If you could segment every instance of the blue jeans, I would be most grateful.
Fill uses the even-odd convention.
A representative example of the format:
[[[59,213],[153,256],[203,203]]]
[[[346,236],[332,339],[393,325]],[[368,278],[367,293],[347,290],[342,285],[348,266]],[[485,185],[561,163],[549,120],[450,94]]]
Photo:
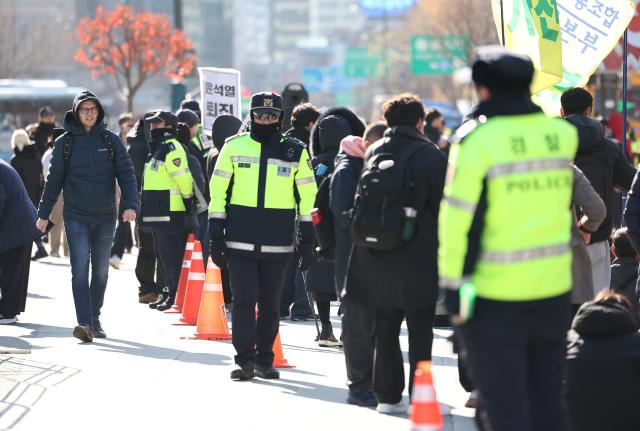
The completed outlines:
[[[98,321],[103,303],[108,278],[109,258],[115,230],[115,221],[110,223],[92,224],[69,220],[64,220],[70,255],[72,274],[72,287],[78,325],[87,325],[93,327],[94,322]],[[89,266],[91,262],[91,280],[89,283]]]

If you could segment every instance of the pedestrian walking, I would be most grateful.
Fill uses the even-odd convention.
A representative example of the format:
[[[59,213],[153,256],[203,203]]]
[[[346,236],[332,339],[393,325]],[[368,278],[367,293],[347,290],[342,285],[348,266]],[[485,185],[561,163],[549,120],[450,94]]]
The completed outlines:
[[[535,68],[528,57],[500,51],[486,54],[474,63],[472,73],[480,103],[476,110],[478,120],[468,122],[459,129],[451,152],[450,165],[439,222],[439,260],[440,282],[445,291],[445,303],[463,337],[466,362],[478,391],[476,418],[483,430],[567,430],[568,426],[562,393],[562,384],[566,333],[568,329],[571,280],[571,207],[574,174],[571,163],[578,145],[577,130],[565,121],[546,117],[539,107],[531,102],[529,90]]]
[[[344,301],[376,305],[376,319],[373,388],[378,402],[377,412],[388,414],[405,413],[408,407],[401,401],[405,385],[405,375],[399,340],[400,328],[405,318],[409,332],[410,394],[412,389],[414,372],[419,361],[430,360],[433,338],[433,323],[438,293],[437,250],[437,219],[444,182],[447,161],[436,145],[430,142],[423,133],[425,111],[419,96],[402,93],[387,100],[383,106],[383,114],[389,128],[382,139],[368,149],[364,161],[365,168],[359,180],[351,224],[354,243],[347,272]]]
[[[212,124],[211,139],[213,143],[213,147],[209,152],[207,156],[207,185],[211,182],[218,156],[224,146],[226,140],[239,133],[240,128],[243,122],[235,116],[225,114],[217,117]],[[226,311],[232,311],[232,289],[231,289],[228,269],[226,265],[220,266],[224,300]],[[207,227],[207,235],[209,233]]]
[[[51,212],[60,194],[64,189],[64,220],[71,257],[72,277],[72,286],[78,326],[74,327],[73,336],[85,342],[93,341],[93,337],[104,338],[106,334],[100,322],[101,309],[103,305],[108,276],[110,250],[114,236],[116,215],[115,196],[116,178],[123,192],[123,221],[135,221],[136,215],[137,199],[134,174],[130,158],[117,135],[107,129],[103,123],[105,112],[98,98],[89,91],[83,91],[75,97],[72,109],[65,114],[64,125],[66,133],[55,141],[49,174],[39,206],[37,226],[43,233],[46,229]],[[91,279],[89,282],[89,265],[91,261]]]
[[[278,332],[279,310],[283,279],[287,262],[296,250],[301,266],[311,258],[313,232],[310,215],[316,192],[316,186],[304,144],[297,140],[283,137],[281,131],[283,112],[282,98],[277,93],[264,93],[254,94],[251,101],[251,132],[238,135],[226,142],[218,157],[210,186],[211,191],[210,220],[211,256],[218,266],[228,265],[233,293],[232,336],[237,367],[231,374],[232,380],[248,380],[256,376],[269,379],[279,378],[279,373],[273,366],[273,344]],[[294,243],[296,214],[299,222],[298,243]],[[258,316],[256,320],[256,302],[258,306]]]
[[[35,208],[19,175],[16,170],[4,161],[0,159],[0,325],[17,323],[17,315],[25,311],[29,276],[32,243],[41,233],[34,227],[37,217]]]
[[[48,106],[44,106],[38,110],[38,122],[33,129],[33,139],[35,142],[36,150],[41,158],[48,148],[48,144],[53,134],[53,130],[56,126],[55,121],[55,113],[52,108]]]
[[[564,92],[561,97],[562,111],[562,116],[578,129],[579,139],[579,145],[575,159],[575,164],[585,175],[593,187],[598,193],[607,207],[607,214],[599,229],[591,235],[590,243],[587,247],[592,266],[592,274],[595,293],[609,288],[611,279],[610,262],[609,239],[613,226],[612,210],[614,189],[626,191],[630,190],[635,173],[633,166],[628,161],[619,147],[613,140],[605,137],[602,125],[596,120],[591,118],[593,101],[591,94],[585,88],[573,88]]]
[[[139,303],[148,304],[157,303],[160,294],[165,287],[160,267],[160,263],[156,255],[154,242],[153,231],[151,227],[143,227],[139,221],[136,225],[138,234],[139,246],[136,264],[135,273],[139,283],[138,291]],[[148,119],[154,116],[157,111],[152,111],[144,114],[127,136],[127,140],[130,146],[129,150],[137,183],[138,190],[141,194],[144,174],[144,168],[150,152],[149,139],[150,141],[150,126]]]
[[[170,112],[159,111],[149,119],[151,139],[150,146],[150,156],[145,166],[142,190],[141,209],[140,207],[142,227],[152,227],[156,254],[159,260],[166,289],[157,301],[148,305],[160,311],[166,311],[174,305],[186,242],[185,231],[194,232],[197,226],[195,203],[193,199],[193,180],[188,164],[186,151],[177,139],[178,118]]]
[[[31,141],[26,131],[20,129],[15,131],[12,136],[11,142],[14,155],[10,161],[11,166],[16,170],[22,180],[33,205],[38,205],[42,188],[43,179],[41,157],[36,148],[35,141]],[[36,260],[49,256],[44,246],[42,239],[39,237],[34,241],[37,248],[37,252],[33,255],[32,260]]]
[[[65,257],[69,256],[68,242],[67,242],[63,219],[63,208],[64,206],[62,192],[56,202],[51,212],[50,219],[54,225],[49,234],[50,256],[58,258],[60,257],[59,249],[61,244],[63,245],[63,253]],[[63,128],[54,128],[52,139],[48,144],[48,147],[42,158],[43,177],[45,181],[48,176],[53,150],[53,144],[55,140],[65,132]]]
[[[334,218],[335,240],[335,285],[338,296],[343,291],[349,257],[352,245],[349,214],[352,209],[358,182],[363,166],[366,149],[382,137],[387,127],[386,123],[378,122],[368,127],[364,133],[364,138],[349,136],[341,140],[341,147],[335,162],[335,169],[331,178],[330,191],[330,207]],[[375,308],[372,304],[342,299],[342,334],[349,392],[347,403],[374,408],[377,404],[372,385],[374,346]]]
[[[566,350],[567,366],[565,389],[572,430],[587,431],[613,430],[620,431],[635,431],[640,429],[640,336],[637,323],[632,316],[631,306],[626,298],[609,290],[599,292],[594,301],[584,304],[573,321],[572,328],[568,336],[569,343]],[[557,429],[547,427],[538,429]]]

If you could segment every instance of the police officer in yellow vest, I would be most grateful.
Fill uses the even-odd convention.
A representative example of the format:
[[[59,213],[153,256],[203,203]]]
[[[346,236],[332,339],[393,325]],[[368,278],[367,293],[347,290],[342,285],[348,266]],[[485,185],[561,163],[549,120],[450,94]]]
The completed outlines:
[[[193,231],[195,227],[195,212],[193,199],[193,179],[188,168],[187,156],[183,146],[176,140],[177,117],[170,112],[160,111],[149,119],[151,131],[150,154],[144,169],[141,204],[142,226],[151,227],[153,231],[156,253],[159,259],[166,288],[161,298],[149,307],[163,311],[171,308],[174,304],[186,241],[185,230]]]
[[[577,149],[578,140],[575,128],[563,120],[548,118],[531,102],[529,88],[533,74],[533,65],[528,58],[501,51],[487,55],[474,63],[472,73],[480,103],[475,112],[476,119],[465,123],[457,132],[457,142],[452,149],[444,196],[439,218],[439,272],[448,310],[462,335],[466,352],[466,363],[479,392],[477,416],[485,429],[494,431],[537,430],[566,431],[568,427],[562,394],[564,357],[569,319],[569,294],[572,282],[571,227],[573,220],[571,209],[573,176],[571,164]]]
[[[283,113],[281,96],[274,93],[257,93],[251,99],[251,132],[237,135],[227,140],[218,157],[210,183],[211,199],[209,210],[211,249],[211,256],[218,266],[228,265],[233,296],[232,331],[233,344],[236,351],[235,361],[238,366],[231,374],[233,380],[248,380],[256,376],[268,379],[280,378],[273,365],[274,356],[272,348],[279,326],[279,306],[285,270],[295,251],[299,258],[308,262],[312,257],[312,245],[313,233],[310,214],[316,194],[316,185],[304,144],[295,138],[284,137],[281,132]],[[296,243],[296,218],[298,223],[298,238]],[[258,306],[258,317],[256,322],[256,302]]]

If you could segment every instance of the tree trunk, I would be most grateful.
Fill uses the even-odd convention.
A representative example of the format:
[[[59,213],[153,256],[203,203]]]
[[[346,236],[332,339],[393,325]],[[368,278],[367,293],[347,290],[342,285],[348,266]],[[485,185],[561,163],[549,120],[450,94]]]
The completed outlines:
[[[133,110],[134,105],[133,104],[135,93],[133,93],[130,91],[129,90],[126,97],[127,107],[127,112],[131,113],[135,112]]]

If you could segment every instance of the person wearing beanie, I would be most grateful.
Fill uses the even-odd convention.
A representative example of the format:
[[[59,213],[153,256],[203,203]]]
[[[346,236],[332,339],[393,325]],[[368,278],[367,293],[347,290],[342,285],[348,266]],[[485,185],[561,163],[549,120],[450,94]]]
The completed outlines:
[[[463,339],[465,363],[478,389],[476,417],[482,428],[500,431],[529,429],[567,431],[569,427],[563,395],[563,371],[572,284],[572,205],[574,172],[571,163],[578,147],[578,135],[575,128],[562,119],[548,117],[531,101],[529,89],[535,68],[528,57],[500,50],[478,58],[472,66],[472,76],[480,103],[474,110],[474,118],[461,125],[453,139],[446,185],[439,217],[439,275],[451,321]]]
[[[64,119],[65,133],[55,141],[48,175],[39,205],[37,227],[42,232],[46,231],[53,208],[62,190],[64,199],[63,217],[71,258],[72,286],[77,323],[72,335],[84,342],[91,342],[94,337],[101,338],[107,337],[100,319],[107,284],[110,254],[117,216],[116,199],[116,179],[122,191],[122,222],[135,221],[138,204],[136,182],[130,157],[118,135],[107,129],[104,124],[105,112],[99,99],[91,91],[82,91],[76,95],[71,110],[66,113]]]
[[[11,139],[11,143],[14,155],[10,161],[11,166],[15,169],[22,180],[28,195],[34,206],[38,205],[42,188],[43,181],[41,157],[37,149],[36,142],[31,140],[26,131],[22,129],[14,131]],[[37,250],[31,260],[36,260],[49,256],[40,237],[34,240]]]
[[[312,259],[313,229],[311,223],[311,213],[316,193],[316,186],[304,144],[296,139],[283,137],[281,130],[283,107],[281,96],[275,93],[265,92],[252,95],[250,111],[251,121],[251,133],[242,133],[226,141],[218,157],[210,184],[211,198],[209,209],[210,254],[217,267],[228,266],[233,294],[232,333],[237,368],[231,371],[231,380],[248,380],[257,377],[268,379],[279,379],[279,373],[273,366],[274,357],[273,346],[279,328],[279,306],[285,269],[295,252],[300,267],[306,269]],[[297,244],[294,239],[296,220],[298,224]],[[256,318],[256,303],[260,314]]]
[[[193,178],[188,166],[187,153],[178,139],[178,118],[170,112],[159,111],[147,119],[150,126],[150,153],[144,169],[141,198],[141,227],[152,229],[156,253],[161,264],[163,280],[166,286],[158,300],[149,304],[150,308],[165,311],[171,308],[175,302],[178,284],[187,237],[186,233],[195,233],[197,226],[196,203],[194,197]]]
[[[195,114],[197,121],[197,127],[195,127],[192,138],[193,145],[199,150],[201,158],[206,158],[213,145],[204,131],[201,121],[201,112],[200,105],[197,100],[189,99],[191,100],[185,100],[181,102],[180,109],[177,114],[178,114],[182,111],[189,111]],[[183,122],[184,117],[179,121]],[[187,124],[191,124],[190,120]],[[203,170],[205,167],[203,164]]]

